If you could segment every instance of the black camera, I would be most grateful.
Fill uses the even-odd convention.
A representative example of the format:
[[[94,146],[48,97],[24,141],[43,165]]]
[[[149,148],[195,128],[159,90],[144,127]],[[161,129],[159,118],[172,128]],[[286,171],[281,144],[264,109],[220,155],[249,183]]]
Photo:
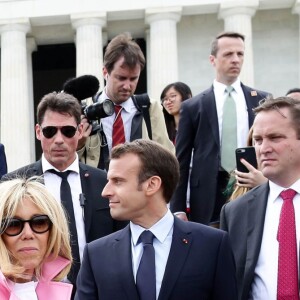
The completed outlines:
[[[110,116],[114,113],[114,105],[111,100],[107,99],[101,102],[97,102],[98,95],[96,95],[98,91],[99,87],[99,81],[95,76],[91,75],[85,75],[70,79],[64,83],[63,88],[64,92],[72,95],[77,98],[80,103],[82,107],[82,114],[86,117],[88,121],[92,126],[92,130],[91,135],[95,134],[100,128],[100,119]],[[86,99],[92,97],[94,104],[88,105],[82,100]]]
[[[114,113],[114,105],[112,101],[108,99],[107,99],[102,102],[97,102],[90,105],[88,105],[81,103],[82,107],[82,114],[86,117],[88,121],[92,126],[92,130],[90,135],[92,135],[96,133],[100,128],[100,122],[99,124],[100,119],[110,116]]]

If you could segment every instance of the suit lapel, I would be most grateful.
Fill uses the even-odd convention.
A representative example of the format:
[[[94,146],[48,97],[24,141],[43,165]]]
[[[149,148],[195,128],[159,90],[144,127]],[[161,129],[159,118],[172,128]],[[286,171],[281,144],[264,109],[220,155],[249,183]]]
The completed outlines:
[[[245,279],[246,285],[248,280],[252,280],[254,269],[257,263],[258,257],[260,250],[264,225],[264,221],[265,217],[267,202],[269,190],[269,185],[266,183],[259,187],[258,187],[248,200],[248,212],[247,221],[248,225],[247,240],[247,253],[245,269]]]
[[[187,223],[180,220],[175,217],[174,220],[174,225],[172,242],[170,251],[165,270],[159,295],[158,300],[168,299],[172,291],[181,272],[183,266],[185,262],[191,246],[193,239],[191,232],[188,228]]]
[[[212,129],[213,136],[218,146],[219,144],[220,146],[219,129],[218,123],[219,125],[216,107],[216,102],[212,86],[211,88],[203,92],[202,98],[203,106],[204,109],[207,115],[208,120]]]
[[[36,175],[39,176],[43,174],[43,172],[41,160],[38,161],[34,164],[33,171],[34,174],[32,175]]]
[[[254,116],[253,109],[254,108],[257,106],[259,101],[264,98],[264,95],[259,94],[259,91],[252,89],[251,88],[246,86],[241,83],[241,85],[244,95],[247,107],[248,113],[248,117],[249,129],[252,125],[254,120]]]
[[[124,292],[128,297],[123,299],[139,300],[138,294],[135,283],[134,279],[132,263],[131,244],[131,236],[130,227],[128,224],[122,231],[121,229],[119,236],[115,239],[115,243],[113,249],[112,257],[115,263],[111,267],[116,269],[119,275],[116,279],[123,288]]]
[[[82,193],[85,195],[86,201],[84,208],[85,224],[85,233],[87,237],[91,226],[92,215],[92,211],[91,211],[93,206],[90,204],[88,199],[92,199],[92,197],[90,196],[92,189],[93,188],[89,186],[89,180],[88,180],[91,175],[84,164],[80,163],[79,162],[79,166],[81,185]]]

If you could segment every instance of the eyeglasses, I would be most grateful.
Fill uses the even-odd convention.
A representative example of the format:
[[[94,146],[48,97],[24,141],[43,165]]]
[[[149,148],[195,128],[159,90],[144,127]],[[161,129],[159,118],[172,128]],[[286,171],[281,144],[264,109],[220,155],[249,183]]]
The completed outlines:
[[[162,103],[164,103],[169,100],[172,102],[176,99],[177,95],[178,94],[173,94],[168,97],[166,97],[162,99]]]
[[[17,218],[11,218],[5,219],[2,221],[0,234],[4,233],[9,236],[14,236],[18,235],[23,231],[25,222],[28,222],[32,231],[38,234],[41,234],[46,232],[50,230],[52,223],[48,216],[46,215],[38,215],[28,220],[24,220]]]
[[[65,126],[60,126],[62,127],[54,126],[49,126],[43,127],[40,125],[41,128],[44,136],[49,139],[52,138],[57,132],[59,128],[61,132],[65,137],[70,138],[74,137],[78,127],[70,126],[71,125]]]

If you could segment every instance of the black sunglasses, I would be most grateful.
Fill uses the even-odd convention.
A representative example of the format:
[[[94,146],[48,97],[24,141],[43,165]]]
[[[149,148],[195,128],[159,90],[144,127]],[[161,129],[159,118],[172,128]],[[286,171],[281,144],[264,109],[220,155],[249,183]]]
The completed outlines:
[[[52,138],[57,132],[60,128],[61,133],[66,137],[68,138],[72,138],[75,134],[77,130],[78,127],[75,127],[70,125],[58,127],[59,126],[49,126],[43,127],[40,125],[41,128],[44,136],[49,139],[50,138]]]
[[[25,222],[28,222],[32,231],[36,233],[41,234],[46,232],[50,230],[52,223],[48,216],[46,215],[37,215],[39,216],[35,216],[28,220],[24,220],[17,218],[11,218],[5,219],[2,221],[0,234],[4,233],[9,236],[14,236],[18,235],[23,231]]]

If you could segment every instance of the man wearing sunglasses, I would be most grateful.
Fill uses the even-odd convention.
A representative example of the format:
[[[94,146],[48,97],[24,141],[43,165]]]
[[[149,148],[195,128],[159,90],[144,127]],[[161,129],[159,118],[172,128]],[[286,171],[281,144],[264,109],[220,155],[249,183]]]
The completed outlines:
[[[35,128],[37,139],[41,141],[43,153],[40,160],[6,175],[2,179],[6,180],[16,177],[23,176],[27,177],[44,175],[44,182],[46,186],[52,193],[58,201],[63,203],[70,219],[69,223],[75,249],[72,248],[72,254],[75,261],[70,272],[69,280],[75,284],[84,247],[86,243],[111,233],[123,227],[125,223],[114,221],[110,216],[108,200],[101,197],[102,190],[107,181],[105,172],[99,169],[91,167],[79,162],[76,150],[78,141],[82,136],[81,111],[81,107],[77,99],[71,95],[64,93],[57,93],[53,92],[44,96],[40,102],[37,109],[37,119],[38,123]],[[67,206],[65,196],[62,192],[61,188],[63,182],[69,186],[71,207]],[[62,177],[62,173],[67,172],[67,184]],[[71,230],[73,226],[75,233]]]

